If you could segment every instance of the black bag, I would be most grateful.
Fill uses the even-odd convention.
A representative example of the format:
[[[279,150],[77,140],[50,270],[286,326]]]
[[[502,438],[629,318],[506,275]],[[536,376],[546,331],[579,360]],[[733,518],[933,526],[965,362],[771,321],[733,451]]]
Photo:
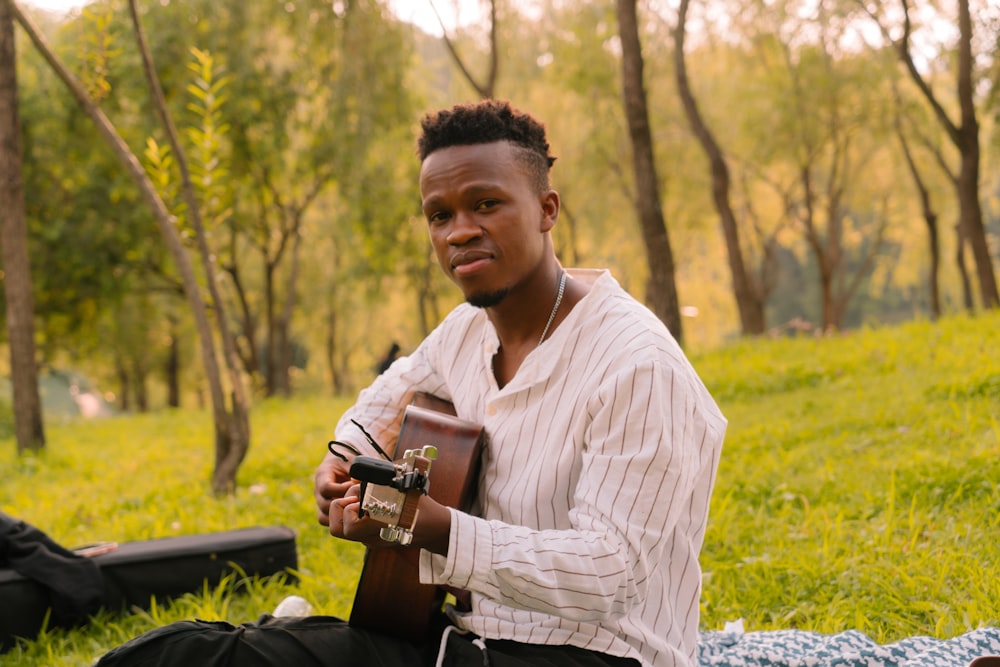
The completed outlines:
[[[159,601],[201,590],[205,581],[214,586],[225,576],[234,572],[239,576],[268,576],[286,572],[289,582],[294,582],[297,557],[294,531],[286,527],[257,527],[215,533],[201,534],[123,543],[111,552],[93,557],[100,569],[104,582],[104,607],[114,609],[131,606],[149,609],[152,595]]]
[[[159,602],[201,590],[206,582],[214,587],[227,574],[265,577],[285,572],[290,583],[296,581],[297,555],[294,531],[286,526],[262,527],[122,543],[109,552],[84,559],[50,541],[57,549],[69,554],[67,561],[74,563],[81,562],[99,574],[97,604],[79,610],[72,622],[82,622],[99,608],[117,611],[132,606],[148,609],[154,596]],[[11,648],[15,637],[33,638],[42,627],[47,611],[56,608],[46,580],[23,574],[0,561],[0,651]],[[54,612],[48,626],[53,626]]]
[[[15,636],[35,636],[48,613],[48,627],[71,627],[82,622],[99,609],[103,600],[103,581],[97,564],[62,547],[43,532],[30,524],[0,512],[0,652],[11,647]]]

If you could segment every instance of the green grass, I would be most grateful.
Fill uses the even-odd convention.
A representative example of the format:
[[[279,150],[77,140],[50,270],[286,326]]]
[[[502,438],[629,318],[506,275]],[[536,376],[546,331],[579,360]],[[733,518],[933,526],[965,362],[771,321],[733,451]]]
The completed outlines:
[[[730,421],[703,550],[702,629],[719,629],[726,621],[743,618],[748,629],[804,628],[828,633],[857,628],[883,643],[920,633],[947,638],[1000,619],[1000,314],[849,333],[837,337],[747,341],[693,359]],[[225,500],[211,497],[207,483],[212,462],[210,422],[206,414],[188,411],[48,425],[49,448],[40,456],[17,459],[10,436],[0,440],[0,509],[31,522],[67,546],[108,538],[121,541],[280,523],[297,530],[301,583],[236,582],[128,616],[105,614],[83,629],[49,632],[1,657],[3,665],[88,665],[103,651],[149,628],[193,616],[239,622],[257,617],[293,591],[309,599],[318,613],[348,614],[361,558],[360,548],[331,540],[315,522],[311,476],[346,400],[307,397],[257,404],[253,414],[254,446],[240,473],[238,494]]]
[[[743,617],[752,629],[803,628],[832,633],[854,627],[885,643],[919,633],[946,638],[1000,619],[1000,317],[991,315],[854,333],[835,338],[745,342],[699,359],[697,364],[730,420],[704,551],[703,628],[718,628],[727,620]]]

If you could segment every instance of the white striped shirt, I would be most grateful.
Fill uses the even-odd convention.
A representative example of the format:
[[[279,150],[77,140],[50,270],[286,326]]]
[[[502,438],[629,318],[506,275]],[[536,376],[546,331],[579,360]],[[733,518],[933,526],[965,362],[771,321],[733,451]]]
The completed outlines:
[[[402,409],[415,391],[426,391],[453,402],[460,417],[485,425],[487,436],[475,508],[468,514],[453,510],[448,557],[423,551],[420,566],[421,581],[471,590],[473,609],[455,619],[456,624],[483,637],[544,644],[569,645],[635,659],[653,667],[690,667],[696,663],[701,573],[698,561],[726,421],[673,337],[652,313],[626,293],[608,272],[569,270],[572,278],[593,283],[590,290],[544,343],[528,355],[508,384],[499,389],[490,364],[500,342],[484,311],[465,304],[456,308],[413,354],[400,360],[363,393],[337,426],[338,437],[364,447],[349,419],[354,418],[389,443],[398,432]]]

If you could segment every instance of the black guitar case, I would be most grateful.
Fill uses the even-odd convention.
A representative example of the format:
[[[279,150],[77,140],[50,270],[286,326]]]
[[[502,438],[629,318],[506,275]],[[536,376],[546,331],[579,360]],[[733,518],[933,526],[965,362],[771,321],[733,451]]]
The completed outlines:
[[[0,548],[0,652],[13,646],[17,637],[34,638],[42,627],[48,614],[48,627],[70,627],[86,621],[88,616],[100,609],[120,610],[130,607],[149,608],[154,596],[158,603],[191,592],[199,592],[207,582],[214,587],[224,577],[235,572],[237,577],[263,577],[284,573],[290,583],[295,580],[297,553],[294,530],[280,526],[258,527],[219,532],[130,542],[110,546],[110,551],[86,558],[60,547],[38,530],[21,522],[13,524],[19,543],[7,542],[8,549]]]

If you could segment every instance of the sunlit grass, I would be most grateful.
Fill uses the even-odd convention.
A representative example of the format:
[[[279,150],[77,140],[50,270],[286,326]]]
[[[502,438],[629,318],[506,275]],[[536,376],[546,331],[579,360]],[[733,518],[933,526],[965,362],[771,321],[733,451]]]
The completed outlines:
[[[1000,503],[1000,318],[995,315],[973,318],[958,317],[938,324],[917,323],[886,330],[854,332],[834,339],[745,342],[699,359],[699,366],[731,420],[702,561],[706,571],[702,627],[721,628],[725,621],[743,617],[749,629],[802,628],[832,633],[854,627],[885,643],[918,633],[948,638],[981,625],[995,625],[1000,617],[999,543]]]
[[[884,643],[917,634],[950,637],[1000,619],[1000,315],[991,315],[849,333],[837,337],[744,341],[693,360],[730,420],[704,548],[703,629],[720,629],[726,621],[743,618],[748,629],[802,628],[830,633],[855,628]],[[213,457],[210,418],[201,412],[172,412],[48,425],[49,448],[41,455],[17,459],[11,439],[0,439],[0,509],[31,522],[67,546],[98,540],[132,540],[261,525],[287,525],[298,532],[300,583],[243,581],[234,576],[222,586],[128,615],[104,614],[83,629],[48,632],[0,658],[4,665],[88,665],[102,652],[149,628],[192,617],[240,622],[254,619],[292,592],[305,596],[319,613],[347,616],[360,566],[361,549],[331,540],[315,522],[311,477],[346,401],[313,396],[263,402],[253,407],[253,447],[239,474],[239,490],[232,498],[213,499],[208,484]]]

